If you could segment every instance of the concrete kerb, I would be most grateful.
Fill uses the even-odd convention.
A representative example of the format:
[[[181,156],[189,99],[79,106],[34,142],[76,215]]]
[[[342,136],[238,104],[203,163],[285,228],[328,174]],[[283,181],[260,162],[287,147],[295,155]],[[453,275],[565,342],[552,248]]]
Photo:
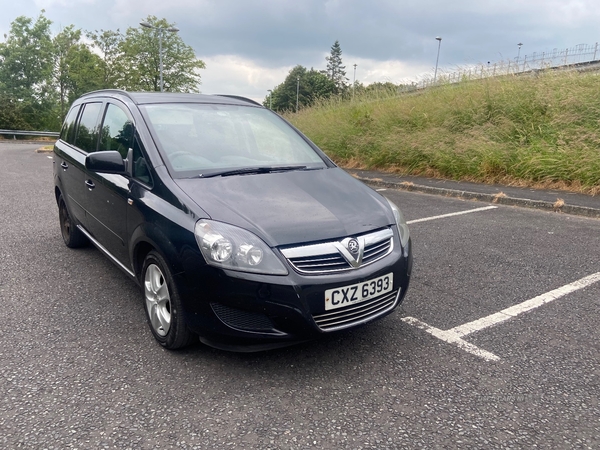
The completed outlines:
[[[358,179],[370,185],[376,186],[443,196],[457,198],[481,201],[504,205],[524,207],[528,208],[582,216],[593,218],[600,218],[600,209],[593,208],[562,203],[511,197],[503,195],[473,192],[421,185],[416,184],[409,182],[393,182],[380,180],[354,175]]]

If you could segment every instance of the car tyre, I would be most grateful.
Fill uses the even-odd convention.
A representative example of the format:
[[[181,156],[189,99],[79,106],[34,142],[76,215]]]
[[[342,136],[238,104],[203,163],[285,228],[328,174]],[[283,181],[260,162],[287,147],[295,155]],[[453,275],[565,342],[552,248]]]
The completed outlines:
[[[197,340],[197,336],[189,330],[182,315],[181,300],[168,266],[162,257],[155,251],[150,251],[144,261],[141,278],[144,297],[144,305],[149,326],[155,338],[163,347],[173,350],[182,348]]]
[[[82,247],[88,244],[88,239],[76,225],[70,215],[64,199],[61,194],[58,201],[60,226],[61,232],[65,245],[70,248],[75,248]]]

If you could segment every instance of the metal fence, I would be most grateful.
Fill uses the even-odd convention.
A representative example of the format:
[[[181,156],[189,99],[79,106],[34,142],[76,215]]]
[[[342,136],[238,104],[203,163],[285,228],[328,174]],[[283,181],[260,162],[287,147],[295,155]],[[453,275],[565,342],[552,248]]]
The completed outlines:
[[[423,89],[435,85],[455,83],[466,80],[472,80],[504,75],[524,73],[540,70],[564,68],[583,69],[593,69],[600,70],[600,47],[598,43],[593,45],[581,44],[574,47],[561,50],[555,49],[549,52],[537,52],[508,60],[471,65],[452,71],[438,68],[435,84],[430,74],[415,82],[410,82],[404,87],[404,91]]]
[[[14,140],[17,136],[40,137],[54,137],[58,138],[60,133],[56,132],[42,131],[35,131],[13,130],[6,130],[0,129],[0,135],[5,135],[12,136]]]

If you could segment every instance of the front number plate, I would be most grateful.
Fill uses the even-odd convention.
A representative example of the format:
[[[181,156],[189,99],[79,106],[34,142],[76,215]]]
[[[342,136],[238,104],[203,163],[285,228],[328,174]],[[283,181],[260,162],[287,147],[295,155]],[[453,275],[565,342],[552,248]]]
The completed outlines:
[[[393,290],[393,272],[383,276],[357,284],[331,289],[325,291],[325,310],[331,310],[363,302],[382,295]]]

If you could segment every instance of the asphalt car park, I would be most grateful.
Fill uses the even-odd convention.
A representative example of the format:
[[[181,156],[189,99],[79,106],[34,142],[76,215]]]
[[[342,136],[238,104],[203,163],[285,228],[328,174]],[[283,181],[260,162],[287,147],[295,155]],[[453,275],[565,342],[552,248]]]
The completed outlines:
[[[49,154],[35,153],[36,145],[2,143],[0,187],[0,297],[3,328],[0,412],[0,446],[7,448],[434,448],[597,448],[600,443],[598,312],[600,308],[600,281],[554,297],[533,308],[462,336],[464,342],[496,357],[489,360],[438,334],[490,317],[598,273],[599,220],[393,190],[382,191],[406,214],[414,246],[414,270],[406,300],[397,312],[367,326],[283,349],[251,354],[228,353],[198,344],[177,353],[162,349],[148,332],[140,289],[94,247],[72,250],[63,247],[52,189],[52,161]]]

